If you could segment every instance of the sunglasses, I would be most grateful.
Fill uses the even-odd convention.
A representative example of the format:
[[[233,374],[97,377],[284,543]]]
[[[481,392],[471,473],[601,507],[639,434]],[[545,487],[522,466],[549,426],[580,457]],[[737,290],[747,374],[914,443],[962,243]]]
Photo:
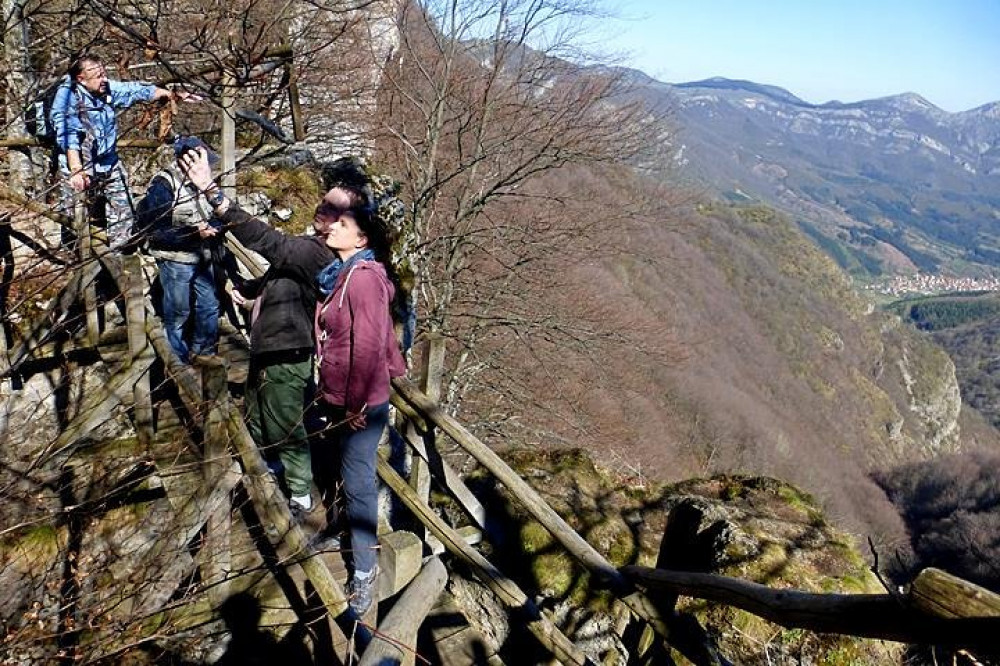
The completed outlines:
[[[315,216],[329,219],[332,221],[336,221],[343,215],[351,211],[351,207],[347,206],[338,206],[323,200],[317,207],[315,211]]]

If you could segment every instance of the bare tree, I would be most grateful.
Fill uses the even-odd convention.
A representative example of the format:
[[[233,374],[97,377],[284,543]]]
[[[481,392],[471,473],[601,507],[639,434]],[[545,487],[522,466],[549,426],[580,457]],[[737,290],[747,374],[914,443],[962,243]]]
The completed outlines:
[[[454,410],[471,385],[483,384],[488,372],[502,372],[515,346],[541,362],[561,346],[585,346],[593,340],[624,337],[591,306],[579,307],[574,267],[594,258],[594,249],[612,250],[607,233],[629,215],[628,197],[637,190],[629,168],[646,146],[643,139],[663,132],[662,117],[633,97],[626,77],[616,69],[585,69],[580,26],[596,14],[592,3],[570,0],[487,2],[480,0],[433,0],[408,3],[400,21],[400,43],[395,60],[384,72],[378,158],[398,172],[409,206],[406,258],[412,277],[421,333],[445,336],[452,350],[446,397]],[[521,392],[515,380],[491,389],[510,403]]]

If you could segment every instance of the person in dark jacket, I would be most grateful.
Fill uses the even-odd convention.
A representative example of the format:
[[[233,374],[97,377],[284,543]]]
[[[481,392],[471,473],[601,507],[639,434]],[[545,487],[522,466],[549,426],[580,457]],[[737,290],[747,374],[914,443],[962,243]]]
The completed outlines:
[[[160,281],[163,291],[162,310],[166,336],[175,353],[183,362],[188,363],[192,356],[215,354],[218,340],[219,301],[217,297],[212,252],[209,242],[218,232],[219,223],[211,208],[177,165],[171,164],[153,176],[137,211],[138,222],[148,237],[150,253],[157,261]],[[180,137],[174,144],[174,155],[179,158],[184,151],[200,147],[206,149],[211,163],[218,163],[218,157],[197,136]],[[190,345],[185,338],[185,327],[192,312],[193,304],[194,318]]]
[[[324,242],[329,226],[327,219],[317,215],[313,223],[314,236],[290,236],[251,216],[226,198],[213,181],[206,150],[198,149],[182,156],[180,164],[196,187],[203,193],[226,229],[245,246],[263,256],[271,264],[262,279],[250,281],[239,290],[242,296],[253,301],[251,319],[251,362],[245,397],[247,425],[255,441],[268,458],[276,452],[284,469],[284,479],[290,495],[290,509],[298,521],[314,509],[311,493],[313,476],[304,412],[313,399],[314,314],[319,293],[315,280],[318,272],[333,261],[335,254]]]

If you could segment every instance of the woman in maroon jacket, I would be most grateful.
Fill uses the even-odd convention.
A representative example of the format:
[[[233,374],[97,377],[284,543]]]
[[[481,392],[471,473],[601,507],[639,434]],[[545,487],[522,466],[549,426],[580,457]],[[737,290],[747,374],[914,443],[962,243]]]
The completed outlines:
[[[345,187],[331,189],[314,214],[330,228],[325,243],[338,257],[317,275],[318,286],[324,297],[316,311],[316,335],[321,413],[330,427],[314,448],[318,462],[327,458],[326,467],[339,463],[339,478],[343,485],[352,556],[352,576],[348,586],[351,607],[360,618],[372,604],[377,561],[377,536],[378,490],[376,476],[377,445],[388,420],[390,377],[404,375],[405,365],[396,339],[389,309],[395,290],[383,263],[389,251],[386,231],[380,220],[374,216],[364,194]],[[317,476],[326,476],[335,470],[325,469]],[[337,533],[333,524],[324,533]],[[317,545],[331,547],[330,539]]]

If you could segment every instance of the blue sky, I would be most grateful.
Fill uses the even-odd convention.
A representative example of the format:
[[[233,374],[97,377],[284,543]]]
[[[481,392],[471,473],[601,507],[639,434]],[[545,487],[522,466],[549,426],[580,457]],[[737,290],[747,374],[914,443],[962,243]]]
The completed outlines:
[[[620,0],[606,3],[619,18],[603,22],[603,48],[626,52],[626,63],[660,80],[677,83],[719,76],[781,86],[808,102],[821,103],[835,99],[848,102],[914,91],[948,112],[962,111],[1000,99],[1000,0]]]

